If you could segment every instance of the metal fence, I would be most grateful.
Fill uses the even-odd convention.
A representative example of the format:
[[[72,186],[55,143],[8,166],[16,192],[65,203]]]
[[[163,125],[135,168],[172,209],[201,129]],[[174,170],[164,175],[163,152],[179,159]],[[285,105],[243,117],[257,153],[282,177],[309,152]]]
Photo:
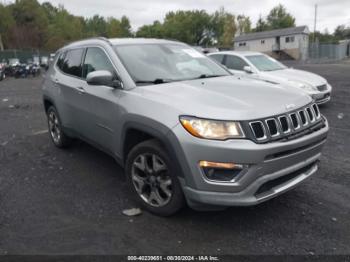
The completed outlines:
[[[22,63],[26,63],[28,59],[33,59],[33,56],[38,56],[40,57],[45,56],[49,56],[49,54],[51,53],[37,50],[18,50],[12,49],[14,50],[8,50],[0,51],[0,62],[4,61],[8,61],[8,59],[13,58],[18,58]]]
[[[344,41],[337,44],[328,44],[310,43],[309,46],[308,59],[315,62],[320,62],[335,61],[344,59],[350,56],[350,40],[348,41]]]

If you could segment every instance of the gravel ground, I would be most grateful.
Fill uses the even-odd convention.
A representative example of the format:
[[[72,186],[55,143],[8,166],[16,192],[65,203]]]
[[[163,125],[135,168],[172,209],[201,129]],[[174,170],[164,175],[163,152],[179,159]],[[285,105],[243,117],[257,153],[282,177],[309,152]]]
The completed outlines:
[[[171,218],[160,218],[144,212],[139,216],[131,218],[123,215],[122,210],[133,207],[133,203],[129,198],[122,169],[107,155],[82,142],[76,142],[74,146],[67,150],[61,150],[54,147],[48,136],[40,89],[41,79],[5,79],[0,84],[0,254],[203,254],[296,254],[307,255],[330,254],[350,254],[350,86],[350,63],[320,65],[303,65],[302,68],[319,74],[327,78],[334,88],[333,96],[330,104],[321,108],[322,113],[328,118],[331,128],[318,173],[294,190],[272,200],[254,207],[232,208],[218,212],[197,212],[187,208]]]

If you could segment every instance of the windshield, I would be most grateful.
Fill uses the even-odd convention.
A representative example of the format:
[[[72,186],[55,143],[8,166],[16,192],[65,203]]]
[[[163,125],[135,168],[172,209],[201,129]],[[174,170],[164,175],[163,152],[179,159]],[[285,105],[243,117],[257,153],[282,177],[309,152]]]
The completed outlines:
[[[160,83],[210,77],[223,76],[231,75],[230,73],[207,57],[203,54],[188,46],[179,44],[132,44],[128,45],[119,45],[115,46],[115,50],[128,72],[135,82],[137,84]]]
[[[264,55],[252,55],[250,56],[246,56],[247,59],[260,71],[272,71],[286,69],[286,66],[285,66],[279,62],[272,58]]]

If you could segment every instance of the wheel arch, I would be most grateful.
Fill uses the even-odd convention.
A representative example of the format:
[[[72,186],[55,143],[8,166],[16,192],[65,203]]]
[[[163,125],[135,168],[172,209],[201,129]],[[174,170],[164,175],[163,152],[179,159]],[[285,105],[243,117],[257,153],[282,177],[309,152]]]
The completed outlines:
[[[56,106],[52,99],[45,95],[43,95],[43,101],[45,112],[47,112],[47,110],[48,110],[50,106],[54,106],[56,109],[57,110]]]
[[[154,139],[158,140],[163,146],[171,158],[173,159],[177,174],[181,177],[183,177],[185,171],[183,167],[184,162],[181,164],[176,148],[177,138],[168,136],[172,134],[171,129],[163,124],[153,120],[148,119],[146,120],[142,117],[135,117],[134,119],[125,123],[121,136],[121,151],[120,149],[123,164],[125,164],[126,159],[128,154],[133,147],[139,143],[147,140]],[[141,134],[141,138],[136,136]]]

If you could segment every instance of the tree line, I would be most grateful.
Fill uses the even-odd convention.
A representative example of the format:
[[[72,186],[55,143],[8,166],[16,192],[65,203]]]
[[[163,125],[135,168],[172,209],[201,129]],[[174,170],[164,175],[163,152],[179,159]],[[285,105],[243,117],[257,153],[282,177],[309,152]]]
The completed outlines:
[[[133,36],[129,19],[123,15],[120,20],[113,17],[107,18],[97,15],[90,18],[86,18],[72,15],[61,5],[57,7],[48,2],[39,4],[37,0],[16,0],[15,2],[7,5],[0,4],[0,50],[5,49],[29,49],[31,48],[52,51],[56,50],[65,44],[79,39],[97,36],[111,37],[129,37]]]
[[[228,47],[232,47],[234,36],[241,34],[290,27],[295,26],[295,18],[281,5],[274,7],[264,20],[261,16],[253,28],[250,18],[242,14],[237,15],[222,8],[210,14],[204,10],[178,11],[171,11],[166,14],[163,22],[155,21],[151,24],[141,26],[136,32],[132,31],[129,18],[123,15],[120,19],[113,17],[105,17],[98,15],[88,18],[72,15],[61,5],[55,6],[48,2],[40,3],[36,0],[18,0],[6,5],[0,3],[0,50],[7,49],[37,49],[53,51],[70,42],[88,37],[101,36],[110,38],[117,37],[146,37],[174,39],[193,45]],[[334,34],[325,35],[318,32],[317,38],[332,40],[350,37],[350,29],[340,25]]]

